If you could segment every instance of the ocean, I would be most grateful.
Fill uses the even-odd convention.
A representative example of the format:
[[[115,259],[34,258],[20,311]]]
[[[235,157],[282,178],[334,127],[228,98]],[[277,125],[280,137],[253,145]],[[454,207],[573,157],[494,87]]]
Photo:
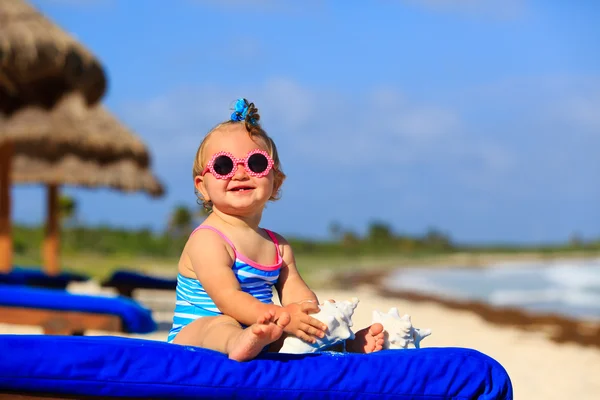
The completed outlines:
[[[405,268],[395,271],[383,285],[387,290],[404,289],[456,300],[470,300],[479,301],[500,307],[505,306],[515,307],[532,313],[553,313],[583,320],[600,320],[600,258],[584,260],[558,260],[539,262],[515,263],[517,262],[492,264],[485,268],[461,268],[457,267],[439,268]]]

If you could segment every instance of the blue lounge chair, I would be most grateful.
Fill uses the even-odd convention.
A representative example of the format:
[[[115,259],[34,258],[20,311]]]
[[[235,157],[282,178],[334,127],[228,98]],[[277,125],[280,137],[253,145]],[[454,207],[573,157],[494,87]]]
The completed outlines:
[[[174,278],[165,278],[153,276],[133,271],[125,270],[117,270],[106,280],[102,284],[103,287],[113,287],[122,295],[128,297],[132,297],[132,294],[135,289],[176,290],[177,280]]]
[[[332,353],[298,355],[267,353],[252,361],[240,362],[229,360],[225,355],[206,349],[147,340],[119,337],[16,335],[0,335],[0,399],[16,398],[91,399],[105,398],[182,399],[333,399],[472,400],[509,400],[513,398],[510,378],[499,363],[478,351],[460,348],[435,348],[396,350],[387,350],[367,355]]]
[[[133,333],[149,333],[155,331],[157,327],[150,310],[131,299],[119,296],[114,297],[74,294],[59,290],[32,288],[24,286],[0,285],[0,322],[11,324],[36,325],[42,326],[46,334],[82,334],[85,330],[92,329]]]
[[[0,273],[0,284],[22,285],[36,287],[40,287],[60,289],[65,289],[70,282],[77,281],[87,281],[89,277],[81,274],[62,272],[60,274],[53,276],[48,275],[42,270],[38,268],[15,266],[9,273]]]

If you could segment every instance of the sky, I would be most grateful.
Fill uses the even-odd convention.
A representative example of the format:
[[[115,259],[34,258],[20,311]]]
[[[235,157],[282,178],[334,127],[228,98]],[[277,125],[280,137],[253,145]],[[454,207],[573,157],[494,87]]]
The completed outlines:
[[[268,204],[261,225],[287,235],[326,239],[332,222],[362,235],[373,220],[388,223],[397,234],[419,235],[434,227],[458,242],[535,244],[565,241],[575,233],[585,239],[600,238],[600,27],[600,2],[593,0],[384,0],[363,1],[210,0],[34,0],[33,5],[90,49],[106,67],[110,87],[102,103],[147,144],[152,157],[152,169],[167,189],[166,197],[155,199],[143,194],[126,195],[112,190],[64,189],[78,201],[79,219],[88,224],[107,224],[121,227],[163,229],[176,205],[196,206],[191,170],[195,152],[204,135],[216,124],[228,118],[230,104],[241,96],[257,104],[263,126],[276,142],[287,178],[281,200]],[[41,223],[46,216],[43,187],[14,188],[14,219],[19,223]]]

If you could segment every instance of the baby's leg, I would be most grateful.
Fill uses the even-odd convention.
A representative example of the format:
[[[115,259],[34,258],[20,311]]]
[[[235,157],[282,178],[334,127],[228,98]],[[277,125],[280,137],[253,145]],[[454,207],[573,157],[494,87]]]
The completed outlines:
[[[245,329],[235,338],[229,343],[228,354],[230,359],[239,361],[243,361],[251,359],[258,355],[266,346],[276,341],[282,336],[283,330],[289,323],[291,319],[290,315],[286,312],[282,313],[276,322],[274,318],[274,311],[271,311],[258,318],[257,323]]]
[[[374,323],[374,324],[355,333],[355,340],[346,340],[346,351],[354,353],[369,353],[381,350],[384,342],[384,334],[383,325],[379,323]]]
[[[276,322],[274,318],[274,312],[270,311],[259,317],[256,323],[245,329],[234,319],[228,316],[206,317],[198,319],[182,329],[172,343],[202,347],[218,351],[229,355],[229,358],[239,361],[244,361],[254,358],[267,345],[275,341],[281,336],[283,329],[290,321],[290,315],[284,312]]]

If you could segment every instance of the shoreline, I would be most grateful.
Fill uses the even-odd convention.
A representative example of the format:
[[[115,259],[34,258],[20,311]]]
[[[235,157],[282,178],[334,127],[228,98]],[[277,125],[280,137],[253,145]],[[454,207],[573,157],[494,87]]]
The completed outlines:
[[[303,255],[296,257],[299,270],[305,280],[312,286],[326,287],[332,280],[344,275],[360,274],[365,276],[386,274],[396,270],[412,268],[421,268],[425,270],[434,270],[443,268],[468,269],[485,269],[501,264],[502,268],[517,269],[528,264],[536,264],[540,268],[545,268],[551,263],[572,261],[577,262],[595,260],[600,260],[600,252],[580,252],[548,254],[537,252],[509,253],[465,253],[434,255],[414,258],[401,255],[396,256],[362,257],[349,257],[314,258]]]
[[[332,281],[339,282],[337,289],[351,287],[370,286],[376,294],[385,298],[406,300],[412,303],[433,303],[451,310],[465,311],[475,314],[485,321],[497,326],[514,327],[524,331],[530,331],[542,332],[552,341],[558,344],[571,343],[593,348],[600,349],[600,321],[594,320],[581,320],[557,314],[547,313],[533,313],[514,307],[504,307],[491,305],[485,302],[469,300],[460,300],[428,294],[412,290],[391,290],[384,287],[380,282],[393,271],[378,271],[355,272],[338,274]]]
[[[469,268],[473,269],[488,268],[500,264],[507,268],[520,268],[523,264],[534,263],[542,263],[539,267],[544,268],[546,263],[553,262],[584,261],[595,260],[600,259],[600,252],[545,253],[539,252],[507,253],[495,253],[459,252],[449,254],[426,256],[422,258],[399,258],[396,265],[391,266],[393,269],[399,269],[416,267],[433,269],[451,267],[456,268]],[[376,258],[369,268],[382,271],[389,271],[390,267],[388,262],[377,263]],[[382,261],[385,261],[386,257],[382,257]]]

